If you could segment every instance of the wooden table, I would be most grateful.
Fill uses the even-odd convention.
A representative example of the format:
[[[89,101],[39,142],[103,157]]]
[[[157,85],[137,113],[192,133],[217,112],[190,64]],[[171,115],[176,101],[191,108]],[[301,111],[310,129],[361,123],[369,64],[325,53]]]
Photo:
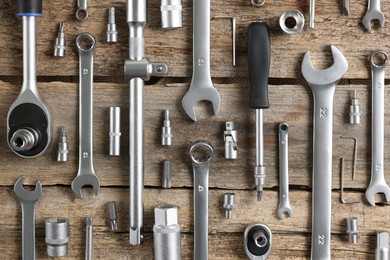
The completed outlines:
[[[20,92],[22,73],[22,24],[16,13],[16,2],[0,0],[0,61],[1,67],[0,124],[0,196],[1,200],[0,223],[0,259],[21,259],[21,209],[12,187],[21,174],[27,177],[25,184],[33,185],[38,179],[45,185],[36,210],[36,242],[38,259],[47,259],[44,229],[45,218],[58,216],[70,218],[69,255],[62,259],[83,259],[85,247],[85,217],[94,217],[94,254],[96,259],[153,259],[153,208],[164,202],[178,206],[182,237],[182,259],[193,259],[193,210],[192,167],[188,151],[193,142],[200,139],[209,140],[218,152],[211,164],[209,210],[209,259],[246,259],[243,244],[243,232],[247,224],[258,222],[267,224],[273,232],[273,247],[269,259],[308,259],[310,255],[311,227],[312,116],[313,100],[311,91],[301,76],[300,67],[304,51],[311,50],[313,63],[319,70],[332,64],[329,45],[334,44],[343,52],[349,63],[349,69],[336,90],[334,106],[332,224],[332,255],[334,259],[373,259],[375,249],[375,231],[388,229],[389,216],[387,205],[370,207],[363,196],[370,179],[370,109],[371,85],[368,57],[377,48],[388,52],[390,27],[381,29],[377,24],[371,32],[366,32],[361,22],[366,9],[366,1],[351,2],[351,16],[342,16],[339,1],[317,1],[315,29],[309,29],[307,21],[303,33],[288,36],[281,32],[278,23],[279,16],[288,9],[299,9],[308,18],[308,1],[268,1],[262,9],[252,7],[249,0],[212,0],[212,15],[235,15],[237,20],[237,66],[231,66],[231,26],[229,20],[211,20],[211,69],[214,83],[223,98],[218,116],[212,116],[212,107],[202,101],[196,108],[198,122],[192,122],[182,110],[181,100],[189,86],[192,69],[192,0],[183,0],[183,28],[172,30],[160,29],[160,0],[149,0],[149,20],[145,31],[146,57],[156,62],[166,62],[169,67],[169,76],[159,79],[153,78],[145,87],[145,188],[144,243],[140,246],[129,246],[129,226],[128,105],[129,95],[128,85],[123,76],[123,64],[128,55],[128,27],[126,23],[125,1],[89,1],[90,17],[82,23],[75,19],[75,1],[43,1],[43,18],[38,18],[38,84],[41,92],[53,112],[55,133],[52,145],[46,154],[34,159],[19,158],[8,148],[6,140],[6,117],[10,106]],[[270,24],[272,48],[269,94],[271,107],[264,112],[266,184],[262,202],[257,202],[253,173],[255,158],[255,132],[254,111],[249,109],[249,85],[247,80],[246,31],[249,23],[258,19]],[[70,187],[78,168],[78,55],[75,46],[75,38],[85,30],[96,36],[94,100],[94,154],[95,170],[101,181],[101,190],[98,196],[93,195],[91,189],[84,189],[84,200],[76,199]],[[290,127],[289,136],[290,197],[293,213],[292,217],[281,220],[277,217],[278,201],[278,146],[277,127],[280,121],[287,121]],[[122,106],[122,124],[121,157],[108,156],[109,106]],[[239,158],[235,160],[224,160],[223,132],[226,121],[234,121],[238,132]],[[117,7],[118,44],[106,44],[107,8],[111,5]],[[67,43],[66,57],[62,59],[53,58],[52,53],[58,26],[64,20]],[[348,115],[352,89],[357,90],[362,110],[362,124],[354,126],[348,124]],[[70,151],[68,163],[56,162],[60,126],[66,126]],[[173,137],[173,144],[169,148],[160,144],[164,109],[170,109]],[[340,175],[339,157],[344,157],[346,165],[346,196],[348,200],[359,200],[357,204],[343,204],[339,203]],[[355,245],[349,243],[346,234],[346,217],[358,217],[360,242]],[[119,232],[110,233],[106,205],[111,201],[117,201]],[[162,160],[171,160],[173,172],[172,189],[161,189]],[[232,191],[236,194],[236,206],[231,220],[224,219],[223,194]],[[358,141],[356,179],[351,181],[353,150],[353,141],[340,139],[340,135],[357,137]],[[390,125],[388,97],[390,93],[386,88],[385,126]],[[385,151],[390,149],[388,126],[385,130]],[[390,6],[383,5],[381,10],[388,15]],[[389,155],[385,152],[385,162],[389,163]]]

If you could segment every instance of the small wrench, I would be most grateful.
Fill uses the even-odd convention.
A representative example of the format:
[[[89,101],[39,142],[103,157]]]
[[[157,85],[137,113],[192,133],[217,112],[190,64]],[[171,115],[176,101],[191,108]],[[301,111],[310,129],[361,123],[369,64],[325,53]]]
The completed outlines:
[[[40,181],[37,181],[34,191],[30,191],[23,188],[23,183],[26,176],[20,176],[14,186],[14,191],[18,198],[20,202],[22,210],[22,260],[35,260],[35,206],[42,193],[42,185]]]
[[[81,21],[86,19],[87,17],[88,19],[88,11],[87,4],[87,0],[77,0],[77,5],[76,18]]]
[[[100,187],[100,179],[96,176],[93,165],[93,84],[93,55],[96,42],[94,37],[86,32],[77,37],[76,44],[78,49],[80,62],[79,67],[80,78],[79,103],[80,108],[79,115],[79,168],[78,173],[71,185],[73,192],[81,199],[83,198],[81,188],[86,185],[92,186],[96,196],[98,194]],[[90,45],[86,46],[88,42]]]
[[[212,103],[213,109],[215,116],[218,112],[220,107],[220,93],[215,89],[211,80],[210,69],[210,0],[197,0],[193,2],[193,70],[192,81],[189,89],[182,99],[182,105],[185,112],[193,121],[197,121],[195,111],[195,104],[200,101],[205,100]]]
[[[214,154],[214,149],[212,145],[205,141],[196,141],[190,149],[190,155],[192,160],[194,179],[194,244],[194,260],[208,260],[208,208],[209,168],[210,162]]]
[[[289,125],[285,122],[279,123],[279,187],[280,191],[279,192],[279,204],[278,215],[281,220],[286,213],[290,218],[292,213],[289,200],[289,187],[288,180],[289,182],[288,167],[288,131]]]
[[[378,20],[380,25],[382,28],[384,27],[385,17],[382,11],[381,10],[380,4],[380,0],[368,0],[368,8],[364,17],[363,18],[363,24],[365,28],[369,31],[371,30],[371,21],[376,20]]]
[[[345,57],[333,44],[331,48],[334,64],[330,67],[324,70],[319,71],[313,68],[308,51],[303,58],[301,69],[303,76],[308,83],[313,93],[314,98],[313,133],[313,182],[312,191],[313,195],[312,216],[312,224],[311,259],[331,259],[330,245],[331,235],[331,210],[332,178],[332,144],[333,122],[333,98],[337,83],[346,72],[348,68],[348,63]]]
[[[371,143],[372,147],[371,180],[365,194],[367,201],[373,206],[375,206],[375,194],[380,193],[384,193],[388,203],[390,200],[390,189],[384,177],[384,102],[385,72],[388,60],[388,55],[382,51],[376,51],[371,56],[372,86],[372,139]],[[381,64],[375,63],[375,58],[379,58],[381,55],[385,57]]]

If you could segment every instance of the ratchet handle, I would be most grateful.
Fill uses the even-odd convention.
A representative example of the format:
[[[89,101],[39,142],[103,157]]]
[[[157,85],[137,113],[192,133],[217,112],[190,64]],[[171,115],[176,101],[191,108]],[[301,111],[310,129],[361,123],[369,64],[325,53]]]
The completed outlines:
[[[42,0],[17,0],[17,16],[42,16]]]
[[[248,30],[248,62],[249,76],[251,87],[250,108],[257,109],[264,109],[269,108],[268,91],[268,82],[270,63],[271,50],[270,47],[270,34],[268,25],[264,22],[254,22],[249,25]]]

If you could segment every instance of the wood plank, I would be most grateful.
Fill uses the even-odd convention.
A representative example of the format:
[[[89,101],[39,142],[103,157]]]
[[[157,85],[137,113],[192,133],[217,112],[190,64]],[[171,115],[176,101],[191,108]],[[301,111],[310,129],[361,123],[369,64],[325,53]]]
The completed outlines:
[[[248,86],[229,84],[217,84],[222,97],[221,110],[217,116],[211,116],[210,106],[202,101],[196,108],[198,123],[192,122],[182,110],[181,99],[188,88],[188,83],[145,86],[145,186],[161,187],[162,160],[172,160],[173,187],[192,187],[191,161],[188,153],[190,146],[197,140],[208,140],[212,142],[217,154],[211,165],[210,186],[215,187],[233,189],[254,189],[253,170],[255,159],[255,132],[254,111],[248,109],[247,102],[241,102],[249,97]],[[45,155],[33,160],[27,160],[14,155],[7,146],[5,138],[0,140],[0,172],[0,184],[5,185],[13,185],[17,177],[15,171],[32,177],[27,182],[32,183],[39,177],[46,185],[59,184],[69,185],[77,173],[78,165],[78,91],[77,84],[53,82],[40,84],[42,94],[50,106],[54,116],[54,126],[55,132],[52,146]],[[289,149],[290,185],[311,187],[312,133],[312,96],[307,86],[270,86],[270,109],[265,111],[265,162],[267,174],[266,187],[270,188],[278,186],[278,150],[277,127],[280,121],[289,122]],[[366,189],[370,179],[370,90],[368,86],[360,85],[341,85],[336,90],[334,106],[333,188],[339,189],[339,158],[344,157],[346,161],[346,188]],[[94,91],[94,161],[96,171],[104,186],[128,186],[128,86],[124,85],[96,83]],[[122,155],[118,157],[108,157],[109,106],[122,106]],[[223,132],[226,120],[235,122],[238,134],[239,156],[237,160],[224,160]],[[6,122],[6,118],[9,107],[18,94],[19,90],[18,86],[1,82],[2,93],[0,97],[0,121]],[[347,123],[351,93],[351,89],[357,89],[362,108],[362,125],[352,126]],[[56,162],[59,128],[62,125],[66,127],[70,152],[69,162],[65,163]],[[160,146],[160,139],[164,108],[170,110],[173,136],[173,147]],[[339,139],[341,135],[358,137],[356,180],[352,181],[350,175],[352,171],[353,145],[352,140]],[[385,111],[385,125],[390,124],[389,118],[390,105],[386,102]],[[389,134],[390,129],[386,128],[385,152],[390,149]],[[26,170],[22,167],[15,168],[15,164],[25,166],[27,162],[32,170]],[[6,136],[5,123],[1,129]],[[389,160],[386,152],[385,163]],[[390,94],[386,89],[386,95]]]
[[[328,45],[333,44],[339,47],[349,62],[349,69],[345,77],[366,79],[370,77],[367,59],[371,52],[378,49],[386,49],[387,43],[386,36],[390,30],[388,26],[380,29],[376,25],[371,32],[366,32],[361,22],[366,9],[366,3],[362,1],[351,3],[351,16],[342,16],[340,3],[328,0],[316,4],[316,23],[314,29],[309,29],[307,23],[302,33],[290,36],[282,33],[278,24],[278,19],[283,12],[289,9],[299,9],[308,20],[308,1],[269,2],[261,9],[252,7],[249,0],[235,1],[212,1],[211,16],[228,15],[235,15],[237,19],[237,67],[231,66],[231,26],[228,20],[211,20],[211,71],[213,77],[247,77],[246,32],[249,23],[260,19],[269,23],[271,29],[272,55],[270,76],[281,78],[301,78],[300,65],[304,52],[311,51],[313,62],[319,69],[329,66],[332,62]],[[123,77],[124,60],[128,57],[128,27],[126,23],[125,1],[101,0],[90,1],[89,6],[90,16],[86,21],[80,22],[75,19],[76,1],[66,1],[52,0],[43,2],[43,17],[38,19],[38,76],[78,76],[78,56],[74,41],[80,33],[86,31],[92,33],[97,39],[95,58],[95,75]],[[183,0],[183,28],[175,30],[164,30],[160,28],[160,0],[152,0],[148,2],[149,20],[145,31],[146,57],[155,62],[166,62],[169,67],[169,77],[190,77],[192,72],[192,0]],[[0,18],[4,22],[0,30],[1,37],[0,42],[0,61],[3,65],[1,75],[22,75],[22,20],[16,17],[16,1],[0,0]],[[119,42],[115,44],[106,44],[107,9],[111,4],[117,7],[117,25],[119,33]],[[66,59],[57,59],[52,57],[53,50],[59,22],[65,22],[67,49]],[[382,10],[385,14],[390,11],[390,7],[383,5]]]
[[[124,188],[102,188],[100,194],[96,197],[89,193],[83,200],[75,199],[69,187],[49,187],[45,186],[36,210],[37,245],[38,259],[46,259],[44,239],[44,219],[56,216],[68,217],[71,225],[69,259],[80,257],[84,254],[85,225],[84,218],[92,215],[94,219],[94,241],[95,255],[105,259],[135,259],[151,259],[152,253],[152,227],[154,222],[153,208],[159,204],[166,203],[179,206],[179,221],[182,231],[182,246],[184,259],[191,259],[193,252],[193,211],[192,191],[188,189],[179,189],[161,190],[147,188],[145,194],[145,240],[143,245],[139,247],[131,247],[128,242],[128,190]],[[269,259],[282,259],[287,256],[291,259],[305,259],[309,257],[311,234],[311,218],[310,193],[306,191],[294,191],[290,193],[293,212],[293,217],[279,220],[276,213],[278,204],[278,193],[274,191],[269,191],[265,200],[260,203],[257,202],[253,192],[235,190],[237,200],[236,207],[233,212],[233,219],[229,220],[224,219],[224,212],[222,208],[223,194],[226,190],[210,190],[209,206],[210,259],[241,259],[245,257],[242,246],[242,234],[247,224],[261,222],[266,224],[271,228],[274,238],[274,249]],[[332,221],[332,253],[334,258],[339,259],[366,259],[373,256],[375,241],[374,231],[387,230],[387,207],[372,207],[361,203],[345,205],[338,202],[338,194],[333,192],[332,203],[333,208]],[[3,259],[9,259],[20,253],[21,237],[21,212],[19,203],[12,189],[1,187],[2,209],[0,213],[0,225],[2,229],[0,236],[0,252],[4,252]],[[346,228],[345,218],[358,215],[360,241],[358,245],[348,244],[345,232]],[[111,233],[108,227],[106,206],[109,201],[117,201],[119,233]],[[362,194],[353,194],[355,200]]]

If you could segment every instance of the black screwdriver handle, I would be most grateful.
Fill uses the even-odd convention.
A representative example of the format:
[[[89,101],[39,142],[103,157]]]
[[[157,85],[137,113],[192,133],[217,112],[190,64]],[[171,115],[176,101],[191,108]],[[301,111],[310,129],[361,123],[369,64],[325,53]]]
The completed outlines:
[[[248,30],[248,60],[249,76],[251,88],[250,108],[259,109],[264,109],[269,108],[268,91],[268,82],[270,63],[271,50],[270,47],[270,34],[268,25],[264,22],[254,22],[249,25]]]
[[[17,16],[42,16],[42,0],[17,0]]]

